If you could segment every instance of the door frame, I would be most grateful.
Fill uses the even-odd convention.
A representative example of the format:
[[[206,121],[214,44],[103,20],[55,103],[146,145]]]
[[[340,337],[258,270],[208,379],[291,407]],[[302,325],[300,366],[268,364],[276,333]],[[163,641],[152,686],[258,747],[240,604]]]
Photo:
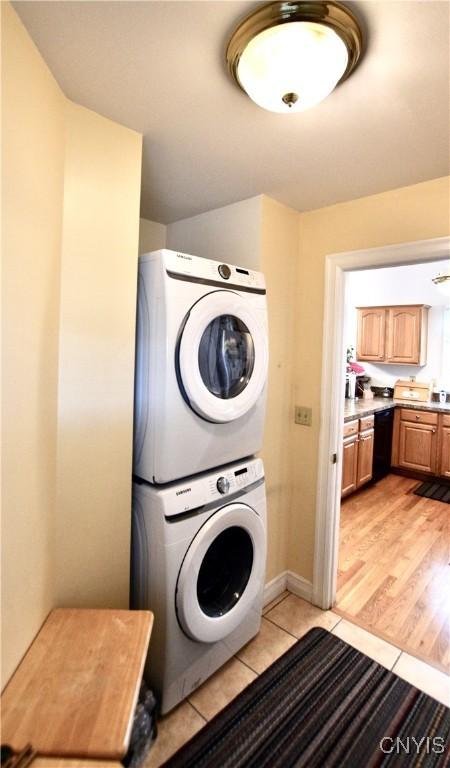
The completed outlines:
[[[329,609],[335,603],[339,546],[340,498],[340,479],[342,463],[341,447],[343,438],[345,378],[342,374],[342,361],[344,357],[344,326],[345,272],[422,263],[433,261],[446,261],[450,259],[450,236],[368,249],[330,254],[325,258],[325,277],[321,393],[321,416],[320,421],[314,559],[312,603],[324,609]]]

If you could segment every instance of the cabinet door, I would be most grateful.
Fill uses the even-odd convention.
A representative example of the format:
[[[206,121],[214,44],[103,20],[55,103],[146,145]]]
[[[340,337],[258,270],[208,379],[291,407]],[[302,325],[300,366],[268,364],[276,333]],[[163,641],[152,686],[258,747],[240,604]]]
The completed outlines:
[[[357,464],[358,442],[358,436],[355,435],[343,441],[342,481],[341,490],[341,496],[343,497],[356,490],[357,484]]]
[[[423,472],[436,473],[437,431],[436,426],[405,421],[400,421],[399,442],[398,466]]]
[[[385,358],[385,342],[386,310],[383,308],[361,308],[357,310],[358,314],[357,321],[357,345],[356,356],[357,360],[376,361],[383,361]]]
[[[359,433],[358,452],[357,487],[359,487],[372,479],[374,442],[374,429]]]
[[[450,426],[442,426],[441,431],[440,463],[440,467],[439,471],[441,476],[450,478]]]
[[[388,309],[387,322],[387,362],[401,364],[420,364],[420,358],[421,325],[422,311],[422,307],[408,307],[392,307]]]

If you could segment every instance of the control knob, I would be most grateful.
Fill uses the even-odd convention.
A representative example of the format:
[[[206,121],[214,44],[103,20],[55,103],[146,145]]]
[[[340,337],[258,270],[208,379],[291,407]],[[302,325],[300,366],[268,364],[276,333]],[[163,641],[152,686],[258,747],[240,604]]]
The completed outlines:
[[[229,491],[230,485],[229,481],[226,477],[222,476],[218,478],[216,486],[220,494],[225,494]]]
[[[231,275],[231,271],[227,264],[220,264],[218,268],[219,273],[222,278],[225,279],[229,279]]]

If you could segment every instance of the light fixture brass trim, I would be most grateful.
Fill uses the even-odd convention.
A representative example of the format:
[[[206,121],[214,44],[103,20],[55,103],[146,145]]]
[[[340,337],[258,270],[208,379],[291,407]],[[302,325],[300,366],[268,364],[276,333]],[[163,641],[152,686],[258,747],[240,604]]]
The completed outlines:
[[[437,286],[441,285],[439,284],[444,284],[448,281],[450,281],[450,273],[440,273],[434,278],[432,278],[432,282]]]
[[[248,43],[258,34],[272,27],[291,22],[314,22],[331,28],[343,40],[348,52],[348,63],[345,71],[337,84],[341,83],[349,76],[356,66],[362,53],[363,42],[361,29],[356,18],[350,10],[339,2],[314,0],[301,0],[297,2],[288,2],[284,1],[272,2],[258,8],[242,20],[233,33],[229,41],[226,52],[226,58],[228,69],[232,77],[241,89],[245,92],[237,73],[240,58]]]

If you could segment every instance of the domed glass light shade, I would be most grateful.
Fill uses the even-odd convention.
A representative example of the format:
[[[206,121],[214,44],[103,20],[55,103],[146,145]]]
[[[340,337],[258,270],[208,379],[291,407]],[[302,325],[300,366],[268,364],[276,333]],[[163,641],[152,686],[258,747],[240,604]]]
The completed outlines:
[[[243,21],[234,32],[227,49],[227,61],[230,72],[238,84],[257,105],[274,112],[296,112],[303,111],[317,104],[329,95],[339,82],[346,78],[355,67],[361,52],[361,33],[355,18],[344,6],[334,2],[276,2],[260,7]]]

